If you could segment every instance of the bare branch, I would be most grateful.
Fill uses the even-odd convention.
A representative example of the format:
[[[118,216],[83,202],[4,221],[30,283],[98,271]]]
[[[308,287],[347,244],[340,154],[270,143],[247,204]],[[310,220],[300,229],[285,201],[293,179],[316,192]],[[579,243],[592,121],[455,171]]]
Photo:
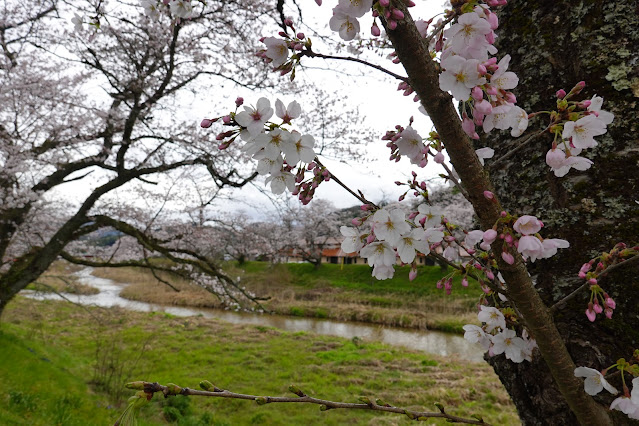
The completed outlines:
[[[172,384],[166,386],[158,383],[144,382],[134,382],[126,384],[128,388],[142,390],[150,396],[157,392],[161,393],[166,397],[173,395],[198,396],[250,400],[254,400],[259,406],[271,403],[303,403],[320,405],[320,411],[326,411],[332,409],[352,409],[378,411],[406,415],[410,420],[425,421],[434,418],[447,419],[449,422],[489,426],[479,415],[475,418],[463,418],[446,413],[444,407],[440,404],[436,404],[440,412],[415,411],[393,406],[380,400],[374,401],[367,397],[360,397],[361,403],[349,403],[326,400],[312,397],[307,395],[294,385],[289,386],[289,391],[297,395],[296,397],[280,397],[243,394],[221,389],[204,380],[199,386],[208,390],[198,390],[182,387]]]

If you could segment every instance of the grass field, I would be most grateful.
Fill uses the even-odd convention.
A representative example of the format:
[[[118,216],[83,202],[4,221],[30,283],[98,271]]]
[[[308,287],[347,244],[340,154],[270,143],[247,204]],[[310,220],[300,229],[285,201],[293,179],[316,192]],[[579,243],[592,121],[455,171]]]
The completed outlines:
[[[481,291],[475,282],[465,289],[456,280],[452,296],[448,296],[441,290],[436,288],[436,282],[447,273],[438,267],[420,267],[418,277],[412,282],[408,280],[409,267],[399,267],[395,277],[390,280],[378,281],[370,276],[370,267],[363,265],[345,265],[323,264],[318,270],[309,264],[281,264],[273,265],[263,262],[247,262],[240,266],[230,262],[224,265],[225,271],[232,277],[240,276],[243,285],[257,295],[271,297],[264,305],[270,310],[280,314],[361,321],[396,326],[457,332],[461,332],[464,324],[476,322],[476,302]],[[123,290],[121,296],[134,300],[175,305],[216,307],[219,303],[216,298],[202,289],[177,279],[163,275],[182,290],[178,293],[156,280],[148,271],[132,268],[96,269],[94,275],[132,284]]]
[[[338,401],[356,402],[359,396],[378,397],[404,408],[435,410],[433,403],[441,402],[450,413],[466,416],[476,412],[493,424],[510,425],[519,424],[514,409],[498,379],[487,365],[465,363],[455,359],[445,359],[383,345],[301,333],[289,333],[258,326],[239,326],[202,318],[177,318],[161,313],[138,313],[115,309],[82,308],[65,302],[36,301],[19,297],[9,304],[0,323],[0,424],[31,425],[112,425],[123,407],[122,402],[134,392],[123,389],[124,382],[139,380],[177,383],[182,386],[196,387],[200,380],[207,379],[224,389],[260,395],[288,396],[287,385],[294,383],[310,395]],[[157,396],[141,411],[140,424],[219,425],[345,425],[397,425],[410,423],[404,416],[364,412],[334,410],[320,412],[317,406],[283,405],[258,406],[250,401],[173,397],[166,400]],[[442,424],[446,422],[434,420],[428,424]]]

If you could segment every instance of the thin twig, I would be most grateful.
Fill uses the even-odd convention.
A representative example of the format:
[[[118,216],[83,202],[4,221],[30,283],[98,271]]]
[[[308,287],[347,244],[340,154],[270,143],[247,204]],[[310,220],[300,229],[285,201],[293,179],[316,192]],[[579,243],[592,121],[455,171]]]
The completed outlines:
[[[305,56],[313,58],[318,57],[318,58],[329,59],[341,60],[354,62],[362,64],[371,67],[389,75],[397,79],[407,83],[409,82],[408,78],[397,74],[380,66],[355,57],[347,57],[343,56],[327,55],[314,52],[311,50],[303,50],[297,54],[301,57]]]
[[[557,310],[561,308],[569,301],[576,297],[577,294],[586,289],[591,285],[587,282],[554,304],[549,310],[551,314],[554,314]],[[639,261],[639,255],[634,255],[626,260],[615,264],[605,269],[597,278],[598,282],[599,282],[604,278],[611,272],[622,267],[628,266],[628,265]]]
[[[375,402],[367,397],[359,398],[364,403],[348,403],[325,400],[308,396],[295,386],[290,386],[289,390],[297,395],[296,397],[284,397],[262,396],[237,393],[221,389],[207,382],[209,386],[202,386],[213,390],[199,390],[184,388],[171,384],[165,386],[158,383],[142,382],[127,383],[127,388],[143,390],[147,394],[151,395],[159,391],[166,397],[172,395],[187,395],[249,400],[255,401],[260,405],[271,403],[306,403],[320,405],[320,411],[326,411],[332,409],[357,409],[388,412],[407,415],[411,420],[423,421],[433,418],[444,418],[451,422],[480,425],[489,425],[480,418],[463,418],[446,413],[443,406],[436,404],[440,412],[424,412],[409,410],[387,404],[379,400]]]
[[[550,126],[542,130],[537,133],[529,135],[528,137],[523,140],[519,141],[512,149],[495,161],[490,163],[489,170],[493,170],[515,154],[525,146],[529,142],[549,130]]]
[[[378,206],[361,195],[357,194],[348,187],[338,178],[332,173],[330,175],[330,179],[334,181],[348,192],[359,200],[363,204],[368,204],[378,208]],[[316,156],[314,160],[320,167],[325,167]]]

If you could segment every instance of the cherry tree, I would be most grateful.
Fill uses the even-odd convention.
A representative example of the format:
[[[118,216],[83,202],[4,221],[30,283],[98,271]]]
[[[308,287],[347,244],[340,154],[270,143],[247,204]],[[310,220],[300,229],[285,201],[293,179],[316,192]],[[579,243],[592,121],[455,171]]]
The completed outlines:
[[[187,95],[215,83],[253,88],[270,82],[264,67],[249,66],[254,60],[246,53],[257,48],[258,41],[248,35],[261,30],[273,10],[260,2],[208,2],[206,7],[182,3],[187,9],[172,7],[149,9],[148,4],[64,2],[53,0],[33,4],[8,1],[0,11],[0,165],[0,313],[14,295],[43,273],[58,256],[87,265],[100,266],[151,265],[145,253],[163,256],[183,265],[213,291],[228,297],[231,306],[245,302],[228,293],[226,288],[239,288],[208,258],[185,244],[192,228],[140,212],[140,202],[152,192],[148,188],[159,188],[160,198],[146,198],[149,204],[164,198],[164,188],[182,184],[185,168],[209,189],[209,198],[214,198],[222,187],[241,187],[257,176],[254,172],[214,151],[215,137],[198,130],[196,119],[183,117],[175,107]],[[138,257],[127,259],[125,255],[88,259],[77,255],[77,240],[101,228],[113,228],[139,244]],[[131,254],[126,243],[113,248]],[[154,205],[157,214],[168,211]],[[130,199],[136,193],[143,198]]]
[[[398,89],[413,95],[434,124],[434,131],[415,129],[410,118],[383,137],[391,151],[391,160],[408,159],[415,169],[412,180],[398,183],[425,202],[407,217],[400,209],[380,208],[339,180],[316,158],[288,155],[292,149],[313,149],[312,135],[295,134],[285,116],[278,114],[283,124],[271,124],[270,103],[263,97],[255,105],[225,116],[224,149],[240,144],[254,159],[271,163],[266,173],[274,193],[290,191],[306,205],[322,182],[333,179],[362,202],[363,215],[342,229],[344,249],[367,257],[377,278],[391,277],[397,257],[410,265],[418,252],[433,254],[436,247],[445,247],[442,257],[456,270],[439,284],[452,293],[452,275],[478,280],[484,289],[478,319],[483,326],[468,325],[466,337],[482,346],[526,424],[623,424],[639,418],[639,375],[635,310],[638,254],[636,224],[638,171],[634,116],[637,110],[636,15],[633,4],[548,2],[533,5],[522,1],[454,1],[440,20],[413,20],[409,10],[412,0],[341,2],[334,7],[329,26],[346,43],[360,36],[360,17],[373,16],[372,36],[381,36],[380,23],[394,49],[393,62],[402,65],[406,77],[367,61],[318,53],[308,37],[296,31],[293,18],[287,21],[291,31],[264,40],[262,56],[283,74],[292,73],[309,58],[349,60],[366,64],[400,80]],[[450,221],[442,209],[429,203],[426,184],[417,174],[430,160],[443,166],[446,176],[472,205],[480,223],[477,230],[463,230]],[[460,263],[454,254],[460,245],[474,258],[470,263]],[[149,392],[174,390],[144,384],[137,387]],[[384,409],[371,402],[368,409]]]

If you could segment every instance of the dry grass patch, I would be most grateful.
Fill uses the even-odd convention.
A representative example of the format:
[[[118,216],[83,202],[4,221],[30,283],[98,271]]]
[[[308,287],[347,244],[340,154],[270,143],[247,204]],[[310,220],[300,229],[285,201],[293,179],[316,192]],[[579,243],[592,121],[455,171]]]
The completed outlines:
[[[79,283],[77,278],[74,274],[85,267],[73,264],[60,260],[54,262],[45,273],[38,278],[35,282],[31,284],[28,288],[36,291],[66,293],[85,295],[98,294],[99,290],[89,285]]]

